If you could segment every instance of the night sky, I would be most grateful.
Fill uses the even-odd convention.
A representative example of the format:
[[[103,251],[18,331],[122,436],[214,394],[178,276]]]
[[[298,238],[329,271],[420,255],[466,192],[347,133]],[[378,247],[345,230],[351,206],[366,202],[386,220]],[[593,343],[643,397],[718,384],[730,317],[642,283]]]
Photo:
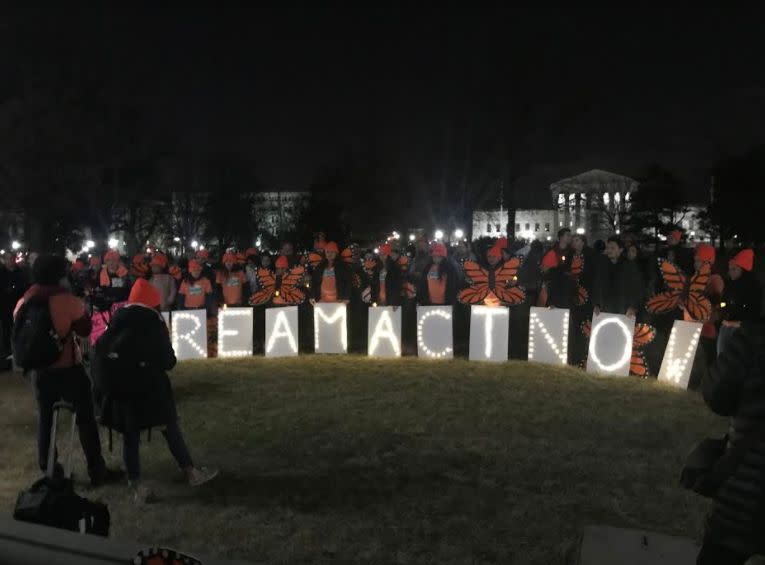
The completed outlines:
[[[513,185],[517,206],[547,205],[547,186],[554,181],[595,167],[635,176],[646,164],[659,163],[675,171],[686,183],[693,198],[703,194],[710,167],[722,156],[739,153],[765,140],[765,90],[762,86],[763,38],[760,15],[622,9],[596,13],[550,9],[529,13],[503,5],[420,5],[383,3],[302,5],[295,2],[277,13],[252,7],[248,10],[175,8],[99,8],[107,12],[40,12],[33,26],[6,24],[4,45],[22,61],[65,60],[69,43],[92,53],[101,68],[104,64],[122,94],[147,100],[156,133],[173,140],[173,152],[189,155],[228,151],[253,161],[264,187],[304,190],[322,168],[334,166],[350,153],[374,160],[383,170],[412,179],[424,199],[462,179],[487,188],[503,180]]]

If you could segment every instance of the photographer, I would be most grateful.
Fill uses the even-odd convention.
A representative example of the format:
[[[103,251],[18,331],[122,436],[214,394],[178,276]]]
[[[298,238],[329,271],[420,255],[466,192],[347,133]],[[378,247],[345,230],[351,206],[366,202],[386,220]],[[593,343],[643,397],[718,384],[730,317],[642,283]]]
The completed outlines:
[[[696,474],[691,482],[685,484],[697,492],[715,500],[706,522],[703,545],[697,563],[714,565],[743,564],[753,555],[765,553],[765,324],[760,320],[744,324],[734,334],[713,368],[703,381],[703,396],[709,407],[717,414],[730,417],[730,427],[725,440],[705,440],[701,445],[716,446],[717,454],[707,448],[708,470],[702,474]],[[699,454],[704,450],[697,448]]]

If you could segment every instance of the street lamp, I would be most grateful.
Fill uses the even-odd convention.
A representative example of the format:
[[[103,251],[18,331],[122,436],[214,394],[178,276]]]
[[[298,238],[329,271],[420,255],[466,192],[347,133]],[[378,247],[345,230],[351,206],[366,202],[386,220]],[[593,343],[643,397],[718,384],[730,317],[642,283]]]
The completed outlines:
[[[15,251],[20,249],[21,247],[21,243],[17,241],[13,241],[11,245],[12,249]]]
[[[174,242],[176,242],[176,243],[181,241],[181,238],[176,236],[176,237],[173,238]]]
[[[443,239],[444,235],[443,231],[439,229],[438,228],[435,232],[435,238],[438,240]]]
[[[576,229],[576,234],[581,235],[583,235],[585,233],[585,229],[581,227]]]
[[[191,243],[191,245],[192,249],[197,250],[199,247],[199,243],[195,240],[194,239]]]
[[[117,248],[119,243],[117,239],[115,238],[110,238],[108,241],[108,245],[110,249],[115,249]]]
[[[88,249],[93,249],[95,246],[95,242],[92,240],[87,240],[85,244],[85,245],[87,248]]]
[[[416,238],[415,234],[410,234],[409,237],[409,241],[414,242]]]
[[[455,230],[454,234],[456,239],[462,239],[464,236],[464,232],[463,230],[458,228],[458,229]]]

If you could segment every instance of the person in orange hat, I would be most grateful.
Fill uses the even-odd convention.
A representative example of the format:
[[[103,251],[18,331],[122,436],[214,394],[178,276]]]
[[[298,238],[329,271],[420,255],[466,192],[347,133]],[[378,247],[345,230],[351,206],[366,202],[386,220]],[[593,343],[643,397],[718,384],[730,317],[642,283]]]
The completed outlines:
[[[743,249],[729,263],[729,269],[720,306],[722,318],[717,344],[718,357],[725,350],[733,335],[742,325],[755,322],[761,319],[762,291],[761,286],[753,272],[755,255],[751,249]]]
[[[425,276],[419,280],[417,292],[417,303],[424,306],[435,305],[452,305],[456,303],[458,276],[452,264],[448,259],[448,252],[446,246],[441,242],[434,244],[431,250],[431,260],[425,267]]]
[[[539,293],[538,306],[570,309],[575,307],[577,303],[577,294],[578,286],[576,280],[570,276],[571,266],[575,252],[571,245],[572,241],[572,234],[570,228],[562,228],[558,233],[558,242],[543,256],[540,266],[542,278],[542,286]]]
[[[214,295],[211,281],[203,273],[203,266],[196,260],[191,260],[188,264],[188,272],[181,285],[178,295],[178,304],[180,309],[199,309],[204,308],[208,311],[208,316],[212,316],[214,309]]]
[[[677,229],[670,231],[667,235],[667,239],[666,248],[658,253],[659,257],[669,260],[679,267],[685,274],[691,276],[693,269],[694,255],[692,250],[683,245],[683,232]]]
[[[216,288],[218,292],[218,298],[220,303],[228,307],[236,307],[244,304],[244,299],[250,295],[249,283],[245,274],[238,264],[234,253],[226,252],[222,259],[222,267],[218,272],[216,276]]]
[[[102,311],[106,307],[110,308],[114,304],[125,302],[128,298],[131,286],[131,282],[128,270],[121,262],[120,254],[117,251],[111,250],[104,255],[104,265],[101,269],[99,277],[99,290],[102,300],[96,301],[98,306]]]
[[[379,247],[378,262],[374,273],[371,280],[371,295],[373,303],[382,306],[401,306],[403,299],[402,295],[403,279],[401,270],[391,257],[392,253],[392,248],[390,244],[386,243]]]
[[[86,264],[84,260],[77,258],[72,264],[69,275],[69,280],[73,294],[78,297],[81,298],[85,296],[87,290],[88,280],[88,273]]]
[[[126,305],[116,310],[106,331],[96,344],[92,371],[100,400],[102,425],[123,435],[123,459],[133,497],[139,503],[151,502],[154,496],[141,482],[139,446],[141,431],[156,428],[163,428],[162,432],[179,468],[184,472],[189,485],[198,486],[214,478],[218,471],[196,467],[179,426],[176,405],[171,384],[167,374],[177,363],[166,324],[158,312],[161,304],[161,295],[150,282],[140,278],[133,286]]]
[[[705,290],[705,295],[709,298],[713,308],[713,316],[703,324],[700,343],[707,368],[713,364],[716,356],[717,332],[717,324],[719,320],[720,306],[725,285],[724,280],[719,274],[713,272]],[[712,245],[700,243],[695,247],[694,262],[694,268],[697,272],[706,262],[714,268],[716,257],[716,250]],[[694,321],[688,312],[684,311],[683,315],[685,321]],[[700,382],[699,375],[692,374],[691,380],[695,383]]]
[[[150,263],[151,275],[149,281],[158,291],[160,298],[160,311],[170,311],[175,303],[177,295],[177,287],[175,279],[168,273],[168,261],[167,256],[157,253],[152,258]]]
[[[340,250],[336,242],[331,241],[324,244],[324,258],[313,271],[311,283],[312,297],[309,303],[324,302],[341,302],[348,304],[351,298],[352,288],[351,272],[346,264],[338,259]]]

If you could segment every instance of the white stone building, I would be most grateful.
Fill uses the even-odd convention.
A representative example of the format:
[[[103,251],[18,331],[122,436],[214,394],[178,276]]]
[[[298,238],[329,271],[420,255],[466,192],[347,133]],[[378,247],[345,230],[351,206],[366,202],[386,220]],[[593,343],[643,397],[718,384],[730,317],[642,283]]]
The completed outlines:
[[[549,241],[555,238],[558,230],[558,214],[556,210],[552,209],[518,209],[515,215],[515,225],[514,227],[516,239],[531,240],[536,239],[542,241]]]
[[[476,240],[482,237],[491,237],[498,238],[507,236],[506,230],[508,221],[508,211],[501,208],[498,210],[478,210],[473,212],[473,220],[472,239]]]

